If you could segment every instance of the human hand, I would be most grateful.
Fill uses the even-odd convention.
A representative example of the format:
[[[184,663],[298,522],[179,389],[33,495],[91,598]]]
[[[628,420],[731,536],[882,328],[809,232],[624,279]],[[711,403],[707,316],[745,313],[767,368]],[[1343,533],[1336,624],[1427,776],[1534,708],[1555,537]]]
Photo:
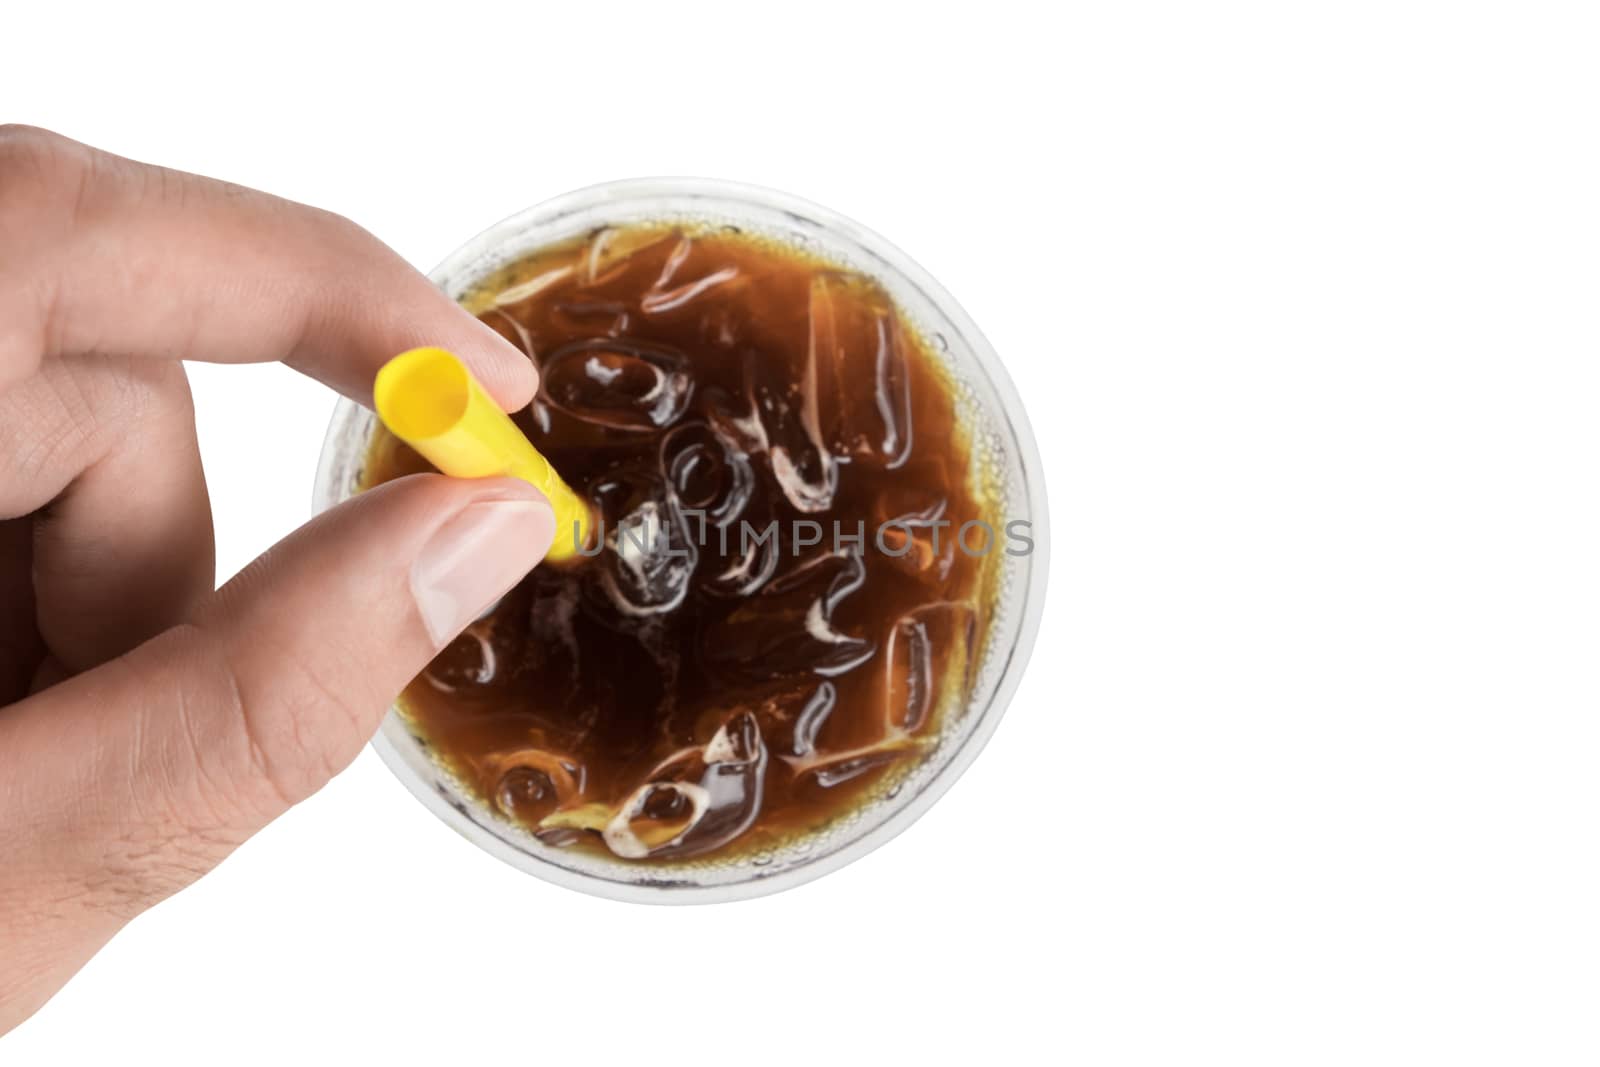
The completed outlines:
[[[223,183],[130,162],[35,129],[0,126],[0,1034],[30,1015],[130,918],[203,875],[250,835],[312,793],[356,756],[399,691],[446,642],[544,557],[555,525],[548,503],[533,487],[507,478],[468,482],[427,474],[387,483],[313,520],[216,591],[210,508],[196,445],[191,399],[180,359],[229,362],[280,360],[365,403],[377,368],[391,355],[424,342],[456,350],[508,411],[528,403],[537,382],[528,359],[452,303],[385,246],[346,219]]]

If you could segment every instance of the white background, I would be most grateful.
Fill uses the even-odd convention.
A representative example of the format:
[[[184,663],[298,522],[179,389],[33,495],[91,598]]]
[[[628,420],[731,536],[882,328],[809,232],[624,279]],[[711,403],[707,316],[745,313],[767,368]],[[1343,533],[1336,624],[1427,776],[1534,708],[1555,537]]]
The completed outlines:
[[[1027,400],[1046,463],[1055,534],[1048,610],[1033,664],[993,743],[957,787],[913,829],[855,866],[783,896],[719,908],[663,909],[607,903],[548,886],[482,855],[424,812],[371,754],[197,885],[136,922],[0,1050],[8,1064],[173,1063],[1593,1063],[1600,1057],[1600,724],[1600,303],[1600,38],[1581,3],[1107,3],[914,9],[891,15],[860,1],[845,5],[438,4],[343,14],[338,5],[7,4],[0,25],[0,120],[27,121],[139,158],[229,178],[352,215],[425,270],[487,224],[541,199],[599,180],[646,174],[707,174],[773,185],[830,205],[880,231],[940,278],[985,329]],[[304,519],[330,394],[278,367],[193,368],[224,576]]]

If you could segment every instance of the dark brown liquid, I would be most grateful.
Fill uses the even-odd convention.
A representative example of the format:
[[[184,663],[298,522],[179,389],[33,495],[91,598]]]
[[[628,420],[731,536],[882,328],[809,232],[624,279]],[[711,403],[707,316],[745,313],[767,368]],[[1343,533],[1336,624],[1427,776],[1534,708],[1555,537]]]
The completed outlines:
[[[607,849],[626,858],[669,859],[766,848],[823,825],[909,769],[928,751],[946,708],[959,709],[985,631],[983,530],[969,529],[965,552],[956,537],[968,519],[1001,526],[984,505],[946,375],[879,288],[864,278],[729,230],[607,229],[504,270],[467,302],[541,369],[541,395],[515,419],[575,490],[595,503],[607,539],[598,557],[541,567],[437,658],[403,695],[402,709],[425,740],[485,802],[555,845]],[[381,430],[368,457],[366,485],[429,469],[419,456]]]

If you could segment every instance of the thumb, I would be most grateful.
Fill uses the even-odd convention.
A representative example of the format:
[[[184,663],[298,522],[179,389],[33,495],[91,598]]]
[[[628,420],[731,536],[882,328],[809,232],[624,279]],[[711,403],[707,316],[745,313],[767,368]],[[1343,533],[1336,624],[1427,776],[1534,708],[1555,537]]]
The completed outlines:
[[[195,614],[199,643],[198,683],[209,688],[208,698],[231,714],[252,751],[240,785],[265,784],[285,806],[303,800],[349,763],[370,738],[397,695],[438,652],[542,560],[553,539],[555,522],[551,505],[537,489],[516,479],[465,481],[429,474],[392,481],[362,494],[314,521],[251,565]]]
[[[114,892],[118,911],[136,912],[203,874],[237,844],[344,768],[368,740],[397,694],[443,646],[544,557],[556,525],[549,503],[531,486],[507,478],[467,482],[421,474],[384,484],[315,519],[260,558],[202,605],[191,622],[167,631],[126,655],[0,712],[0,810],[7,813],[0,831],[29,857],[0,877],[68,887],[84,883]]]

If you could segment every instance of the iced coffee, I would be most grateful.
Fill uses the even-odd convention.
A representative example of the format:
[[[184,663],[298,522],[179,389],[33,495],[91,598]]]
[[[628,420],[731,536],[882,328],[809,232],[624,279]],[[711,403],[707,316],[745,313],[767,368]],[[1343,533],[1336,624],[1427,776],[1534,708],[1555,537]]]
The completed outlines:
[[[985,639],[997,555],[1013,548],[960,413],[959,392],[927,339],[867,275],[732,227],[676,225],[606,228],[515,263],[484,281],[466,303],[539,367],[540,393],[516,422],[595,512],[594,536],[574,561],[540,567],[437,657],[405,691],[399,709],[433,754],[486,806],[554,847],[597,850],[643,864],[761,852],[824,828],[907,776],[959,714]],[[379,429],[362,478],[369,485],[429,468],[425,460]]]

